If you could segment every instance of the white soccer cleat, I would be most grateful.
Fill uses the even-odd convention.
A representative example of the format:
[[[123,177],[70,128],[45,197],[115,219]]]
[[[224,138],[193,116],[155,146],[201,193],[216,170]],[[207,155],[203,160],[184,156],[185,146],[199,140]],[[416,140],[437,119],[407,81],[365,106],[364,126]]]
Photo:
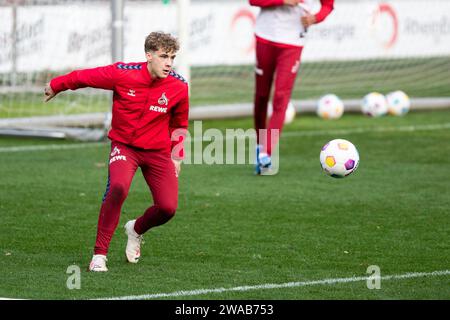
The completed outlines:
[[[89,271],[94,272],[107,272],[108,270],[106,266],[107,259],[105,255],[94,255],[90,263],[89,267]]]
[[[128,238],[126,249],[126,255],[128,262],[133,263],[137,263],[139,260],[141,254],[140,249],[141,244],[143,239],[143,236],[136,233],[134,229],[134,227],[136,220],[130,220],[124,225],[126,236],[127,234]]]

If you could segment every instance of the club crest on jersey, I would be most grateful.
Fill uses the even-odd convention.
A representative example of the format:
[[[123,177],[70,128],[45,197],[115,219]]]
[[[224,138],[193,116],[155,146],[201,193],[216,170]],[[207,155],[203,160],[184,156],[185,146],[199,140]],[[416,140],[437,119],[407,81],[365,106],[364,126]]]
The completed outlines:
[[[166,95],[164,91],[161,96],[158,100],[159,105],[166,105],[167,107],[168,103],[168,97],[167,99]]]
[[[135,90],[129,89],[129,92],[127,93],[130,97],[131,96],[135,97],[135,92],[136,94]]]
[[[124,161],[128,161],[127,160],[126,156],[119,154],[121,153],[119,148],[115,147],[114,148],[110,155],[111,155],[111,160],[110,158],[109,164],[111,164],[116,161],[120,160]]]

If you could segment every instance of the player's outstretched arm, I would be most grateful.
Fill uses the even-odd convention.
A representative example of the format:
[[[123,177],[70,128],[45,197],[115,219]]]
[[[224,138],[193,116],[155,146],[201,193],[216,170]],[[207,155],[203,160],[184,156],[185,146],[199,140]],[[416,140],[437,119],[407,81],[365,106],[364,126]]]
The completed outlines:
[[[87,87],[97,88],[109,90],[113,90],[115,85],[115,69],[118,68],[114,65],[107,65],[109,66],[98,67],[90,69],[75,70],[69,73],[52,79],[46,86],[44,90],[45,97],[43,101],[47,102],[60,92],[68,90],[74,90]]]
[[[53,98],[56,94],[53,90],[50,85],[50,83],[49,83],[45,86],[44,91],[45,98],[44,96],[44,102],[47,102]]]

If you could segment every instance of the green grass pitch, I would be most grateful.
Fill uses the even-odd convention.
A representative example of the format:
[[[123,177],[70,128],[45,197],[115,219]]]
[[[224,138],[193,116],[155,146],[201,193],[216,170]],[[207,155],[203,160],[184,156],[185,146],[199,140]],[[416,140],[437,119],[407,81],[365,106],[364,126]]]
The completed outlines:
[[[60,141],[0,138],[0,267],[0,297],[46,299],[88,299],[176,292],[182,290],[211,289],[366,276],[367,266],[380,266],[381,276],[450,270],[450,111],[445,111],[413,112],[401,118],[387,116],[376,120],[351,113],[336,121],[323,121],[312,115],[301,115],[285,129],[281,142],[281,167],[278,176],[254,177],[252,165],[186,165],[182,168],[178,212],[172,221],[147,233],[138,265],[126,264],[124,254],[126,240],[123,230],[124,223],[142,213],[151,203],[151,196],[139,170],[136,175],[123,209],[119,225],[111,244],[108,265],[110,272],[103,274],[93,274],[86,271],[94,245],[99,208],[106,184],[109,144],[74,149],[11,152],[8,147],[72,143]],[[368,290],[365,281],[242,291],[229,291],[190,296],[174,296],[169,299],[450,299],[450,278],[449,274],[402,279],[381,280],[381,289]],[[361,160],[357,171],[346,179],[333,179],[322,172],[319,162],[320,149],[328,141],[335,138],[349,139],[358,147]],[[204,128],[251,128],[251,119],[204,122]],[[70,290],[65,286],[69,275],[66,271],[71,264],[81,267],[81,289]]]

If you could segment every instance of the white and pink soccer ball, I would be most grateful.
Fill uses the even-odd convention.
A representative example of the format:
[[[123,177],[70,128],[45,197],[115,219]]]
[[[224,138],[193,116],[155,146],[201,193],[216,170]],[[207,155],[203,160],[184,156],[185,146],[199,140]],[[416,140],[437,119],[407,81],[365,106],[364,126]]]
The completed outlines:
[[[344,111],[344,105],[341,99],[334,94],[327,94],[323,96],[318,100],[317,108],[316,112],[318,116],[324,119],[338,119],[343,115]]]
[[[385,115],[388,111],[388,105],[385,96],[377,92],[371,92],[364,97],[362,101],[361,107],[362,113],[368,116],[373,117],[379,117]]]
[[[349,175],[354,172],[357,168],[359,164],[359,154],[356,148],[350,141],[343,139],[334,139],[325,144],[321,150],[320,155],[320,161],[322,168],[324,172],[332,177],[337,178],[343,178]]]
[[[402,91],[399,90],[388,93],[386,96],[389,114],[397,116],[402,116],[409,112],[410,106],[410,100],[407,94]]]

